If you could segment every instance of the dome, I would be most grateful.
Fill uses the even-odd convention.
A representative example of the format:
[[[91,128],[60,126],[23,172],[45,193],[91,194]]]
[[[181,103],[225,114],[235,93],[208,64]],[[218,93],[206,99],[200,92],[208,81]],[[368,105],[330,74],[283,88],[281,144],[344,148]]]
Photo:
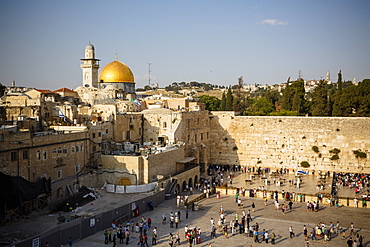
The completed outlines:
[[[88,44],[87,44],[85,49],[94,49],[94,46],[90,43]]]
[[[100,73],[99,80],[100,82],[107,83],[135,83],[134,80],[134,76],[132,72],[128,66],[121,62],[117,61],[113,61],[105,66]]]

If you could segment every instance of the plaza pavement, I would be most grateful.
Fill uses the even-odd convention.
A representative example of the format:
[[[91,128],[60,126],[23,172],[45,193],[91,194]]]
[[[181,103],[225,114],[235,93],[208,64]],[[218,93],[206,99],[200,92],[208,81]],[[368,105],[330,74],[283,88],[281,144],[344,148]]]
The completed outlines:
[[[339,220],[344,229],[348,228],[352,221],[358,233],[364,236],[364,246],[370,246],[370,209],[344,207],[336,208],[323,205],[319,212],[307,212],[305,203],[294,202],[293,209],[284,215],[279,211],[275,211],[272,200],[265,206],[262,199],[242,197],[245,210],[251,209],[252,202],[256,203],[256,210],[252,215],[253,219],[252,224],[259,223],[261,230],[266,229],[270,234],[273,230],[277,236],[276,246],[306,246],[302,234],[303,225],[306,224],[309,230],[321,221],[328,225],[330,221],[335,222]],[[226,196],[222,195],[219,200],[214,195],[209,198],[203,199],[200,203],[199,211],[189,211],[189,219],[184,219],[185,213],[184,208],[177,208],[175,199],[167,200],[163,203],[155,206],[154,211],[147,212],[133,219],[135,223],[140,220],[142,216],[150,217],[153,221],[152,225],[158,228],[158,246],[168,246],[168,239],[169,233],[181,233],[181,241],[183,246],[188,246],[183,236],[185,223],[190,227],[199,226],[202,230],[202,242],[199,246],[207,246],[209,242],[214,247],[227,245],[232,247],[245,246],[267,246],[272,245],[263,243],[256,244],[249,238],[238,234],[226,239],[217,231],[217,239],[210,239],[210,218],[218,219],[218,214],[221,204],[225,209],[227,223],[234,218],[237,212],[240,216],[243,209],[238,209],[233,195]],[[37,234],[57,225],[57,214],[49,215],[44,212],[34,212],[18,223],[10,223],[0,228],[0,235],[14,238],[23,239]],[[119,206],[123,202],[127,202],[148,196],[150,193],[127,195],[120,195],[112,194],[101,191],[102,197],[92,203],[83,206],[81,211],[100,213]],[[295,192],[315,194],[317,177],[311,175],[303,177],[303,183],[300,189],[284,184],[280,187],[272,184],[265,189],[272,190],[279,190],[283,189],[287,192]],[[74,242],[73,247],[79,247],[111,246],[111,244],[105,245],[103,231],[86,238]],[[169,218],[169,213],[181,210],[182,220],[178,229],[170,228],[169,224],[161,225],[161,217],[164,212]],[[310,246],[347,246],[340,236],[335,236],[329,243],[322,240],[310,241]],[[250,176],[236,171],[232,186],[248,188],[244,180]],[[137,246],[138,234],[132,232],[129,246]],[[250,186],[252,188],[262,186],[264,181],[259,178],[255,178]],[[290,239],[288,230],[289,226],[293,227],[296,234],[296,238]],[[294,174],[284,176],[286,180],[293,178]],[[351,190],[347,190],[347,194],[355,193]],[[152,234],[148,234],[150,244]],[[124,244],[117,244],[118,247]]]
[[[210,239],[211,217],[218,221],[218,213],[221,206],[225,209],[226,215],[226,221],[229,225],[230,220],[235,219],[235,214],[241,215],[243,210],[251,209],[252,201],[256,206],[255,213],[251,212],[253,219],[252,224],[258,223],[261,230],[266,229],[270,234],[275,231],[276,237],[276,246],[303,247],[305,243],[303,235],[303,225],[308,226],[308,233],[317,223],[324,222],[327,226],[331,222],[336,223],[338,220],[347,234],[346,240],[342,240],[340,236],[334,236],[330,241],[318,240],[309,240],[311,247],[326,246],[347,246],[346,242],[349,237],[349,226],[353,221],[356,231],[364,237],[364,246],[370,246],[370,210],[361,208],[341,207],[337,208],[323,205],[319,212],[307,212],[305,203],[294,202],[292,211],[288,211],[285,215],[274,209],[273,200],[269,200],[266,207],[262,199],[245,197],[241,197],[244,203],[243,209],[238,208],[233,195],[223,196],[218,200],[214,194],[209,197],[200,201],[199,205],[199,210],[193,211],[189,210],[189,218],[185,220],[185,212],[184,208],[177,208],[175,199],[168,200],[159,205],[155,205],[154,211],[147,212],[132,220],[136,223],[143,216],[152,218],[152,228],[157,226],[158,232],[158,237],[157,246],[168,246],[168,239],[169,233],[180,233],[182,245],[188,246],[184,238],[184,229],[185,225],[192,227],[196,226],[202,228],[202,242],[199,246],[207,246],[210,242],[213,247],[228,246],[232,247],[247,246],[272,246],[271,243],[254,243],[253,239],[239,234],[230,235],[228,240],[218,231],[216,239]],[[83,247],[110,246],[104,244],[104,238],[103,231],[89,237],[74,243],[73,247]],[[161,220],[162,213],[166,213],[168,219],[170,212],[181,211],[181,222],[178,229],[170,227],[168,221],[166,225],[162,225]],[[312,190],[316,191],[316,185],[314,175],[303,178],[304,183],[300,190],[307,191]],[[244,173],[237,173],[232,186],[245,185]],[[129,246],[136,246],[139,240],[138,233],[131,233],[131,238]],[[292,226],[296,235],[293,239],[289,239],[289,226]],[[148,240],[151,247],[151,230],[148,230]],[[257,186],[260,181],[257,178],[252,185]],[[293,192],[294,188],[288,189],[288,185],[285,190]],[[127,246],[123,244],[117,244],[117,246]]]

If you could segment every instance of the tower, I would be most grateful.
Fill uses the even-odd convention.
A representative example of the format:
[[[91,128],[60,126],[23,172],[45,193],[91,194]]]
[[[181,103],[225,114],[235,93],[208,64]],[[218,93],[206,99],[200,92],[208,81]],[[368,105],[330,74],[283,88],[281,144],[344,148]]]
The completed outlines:
[[[326,75],[326,81],[329,82],[330,80],[330,72],[328,71]]]
[[[95,59],[95,49],[93,45],[89,42],[85,49],[85,58],[81,59],[80,67],[82,70],[82,76],[83,86],[86,87],[98,87],[98,79],[99,59]]]

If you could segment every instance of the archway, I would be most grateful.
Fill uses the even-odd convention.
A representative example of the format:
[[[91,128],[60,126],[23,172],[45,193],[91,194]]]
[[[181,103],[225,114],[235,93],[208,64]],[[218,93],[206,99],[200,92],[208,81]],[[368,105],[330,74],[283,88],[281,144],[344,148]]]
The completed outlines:
[[[188,181],[188,185],[190,187],[188,188],[193,187],[192,180],[191,176]]]
[[[180,191],[186,191],[186,181],[183,181],[182,186],[182,190]]]
[[[198,182],[198,175],[195,175],[194,180],[194,186],[195,188]]]
[[[119,185],[132,185],[131,180],[130,179],[126,177],[122,177],[120,180]]]
[[[58,200],[59,199],[60,199],[64,197],[64,192],[62,187],[59,187],[57,190],[56,196]]]

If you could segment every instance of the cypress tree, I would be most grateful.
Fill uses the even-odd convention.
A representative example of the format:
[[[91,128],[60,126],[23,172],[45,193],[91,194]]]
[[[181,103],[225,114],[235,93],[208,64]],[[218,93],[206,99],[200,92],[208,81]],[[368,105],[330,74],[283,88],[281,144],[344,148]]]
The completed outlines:
[[[225,92],[223,92],[220,105],[220,111],[225,111],[226,109],[226,97]]]
[[[224,110],[228,111],[232,111],[233,109],[233,104],[234,98],[232,94],[231,88],[229,86],[229,88],[226,95],[226,107],[225,107],[226,109]]]

